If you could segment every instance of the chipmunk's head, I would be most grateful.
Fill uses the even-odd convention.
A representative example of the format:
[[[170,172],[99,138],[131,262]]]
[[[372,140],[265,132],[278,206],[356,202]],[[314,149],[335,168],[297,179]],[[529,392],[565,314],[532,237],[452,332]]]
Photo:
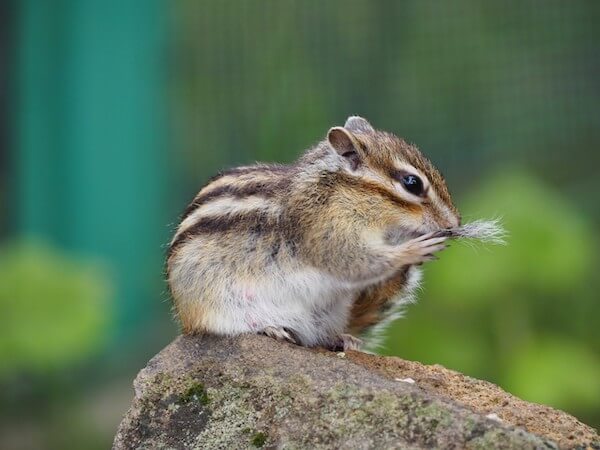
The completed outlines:
[[[399,224],[407,235],[421,234],[445,228],[455,227],[460,224],[460,215],[453,203],[444,178],[428,159],[424,157],[418,149],[392,134],[375,130],[367,120],[356,115],[348,118],[344,126],[331,128],[327,136],[328,143],[342,159],[343,170],[357,181],[357,185],[372,186],[374,191],[386,198],[390,206],[401,211]]]

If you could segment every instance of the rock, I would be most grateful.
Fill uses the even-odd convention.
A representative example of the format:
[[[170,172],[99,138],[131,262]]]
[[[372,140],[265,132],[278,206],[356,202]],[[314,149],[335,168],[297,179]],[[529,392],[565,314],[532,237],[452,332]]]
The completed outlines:
[[[245,335],[232,338],[213,337],[179,337],[150,361],[134,381],[135,396],[131,407],[121,424],[114,441],[113,449],[152,448],[397,448],[497,448],[501,449],[599,448],[600,439],[595,431],[565,413],[519,400],[492,384],[467,377],[439,366],[426,366],[396,358],[382,357],[356,352],[341,354],[303,348],[261,336]]]

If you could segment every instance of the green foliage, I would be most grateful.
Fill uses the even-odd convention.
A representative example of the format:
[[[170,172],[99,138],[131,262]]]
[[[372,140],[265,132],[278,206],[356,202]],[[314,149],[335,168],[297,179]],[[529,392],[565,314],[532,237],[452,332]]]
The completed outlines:
[[[408,316],[393,325],[386,342],[385,352],[432,363],[440,363],[475,376],[492,380],[523,398],[556,406],[586,417],[598,410],[600,403],[600,374],[599,341],[594,329],[599,312],[597,302],[592,301],[599,282],[593,277],[598,245],[590,226],[565,198],[532,177],[513,168],[506,168],[494,175],[462,203],[461,210],[467,213],[465,220],[502,215],[502,220],[509,233],[507,246],[484,247],[457,242],[442,254],[440,260],[426,267],[424,287],[419,304],[410,308]]]
[[[541,336],[532,340],[516,350],[502,380],[507,389],[519,396],[533,399],[538,402],[553,405],[557,405],[567,410],[590,409],[597,407],[600,396],[600,359],[591,349],[578,342],[570,341],[564,336],[555,335],[547,338]]]
[[[443,259],[431,276],[430,294],[454,305],[485,306],[480,300],[492,292],[498,297],[505,297],[517,290],[520,297],[535,294],[559,296],[569,294],[576,283],[583,280],[591,266],[593,235],[589,226],[577,211],[573,211],[568,201],[552,190],[513,168],[506,168],[479,189],[466,201],[463,210],[468,212],[464,219],[502,215],[504,224],[509,232],[508,245],[501,247],[477,249],[464,245],[459,245]],[[448,293],[447,285],[452,285],[452,290]]]
[[[110,284],[103,270],[91,264],[70,258],[54,249],[38,243],[19,243],[4,246],[0,252],[0,327],[2,334],[0,341],[0,377],[19,371],[45,372],[57,369],[81,360],[97,349],[107,331],[109,315]]]
[[[179,402],[183,404],[186,404],[192,401],[197,401],[206,406],[209,402],[209,398],[207,393],[202,383],[195,383],[180,397]]]
[[[262,432],[258,432],[253,435],[251,439],[251,443],[254,447],[261,448],[263,447],[266,442],[267,438],[266,434]]]

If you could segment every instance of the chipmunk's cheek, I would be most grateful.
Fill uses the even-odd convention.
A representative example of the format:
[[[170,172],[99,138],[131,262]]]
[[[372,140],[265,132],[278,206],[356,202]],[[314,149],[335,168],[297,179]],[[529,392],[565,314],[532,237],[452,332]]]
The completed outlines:
[[[383,242],[388,245],[396,246],[401,244],[411,239],[418,237],[421,233],[408,228],[405,226],[400,226],[391,226],[386,229],[383,234]]]
[[[418,207],[408,213],[404,217],[404,227],[412,234],[418,234],[422,232],[424,224],[426,220],[425,212],[422,207]]]

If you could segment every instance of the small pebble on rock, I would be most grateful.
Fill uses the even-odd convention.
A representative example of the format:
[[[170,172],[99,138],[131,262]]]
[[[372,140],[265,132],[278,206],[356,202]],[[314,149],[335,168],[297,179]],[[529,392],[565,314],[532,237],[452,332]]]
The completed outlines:
[[[411,378],[395,378],[395,381],[398,381],[407,383],[411,384],[415,384],[415,380]]]

